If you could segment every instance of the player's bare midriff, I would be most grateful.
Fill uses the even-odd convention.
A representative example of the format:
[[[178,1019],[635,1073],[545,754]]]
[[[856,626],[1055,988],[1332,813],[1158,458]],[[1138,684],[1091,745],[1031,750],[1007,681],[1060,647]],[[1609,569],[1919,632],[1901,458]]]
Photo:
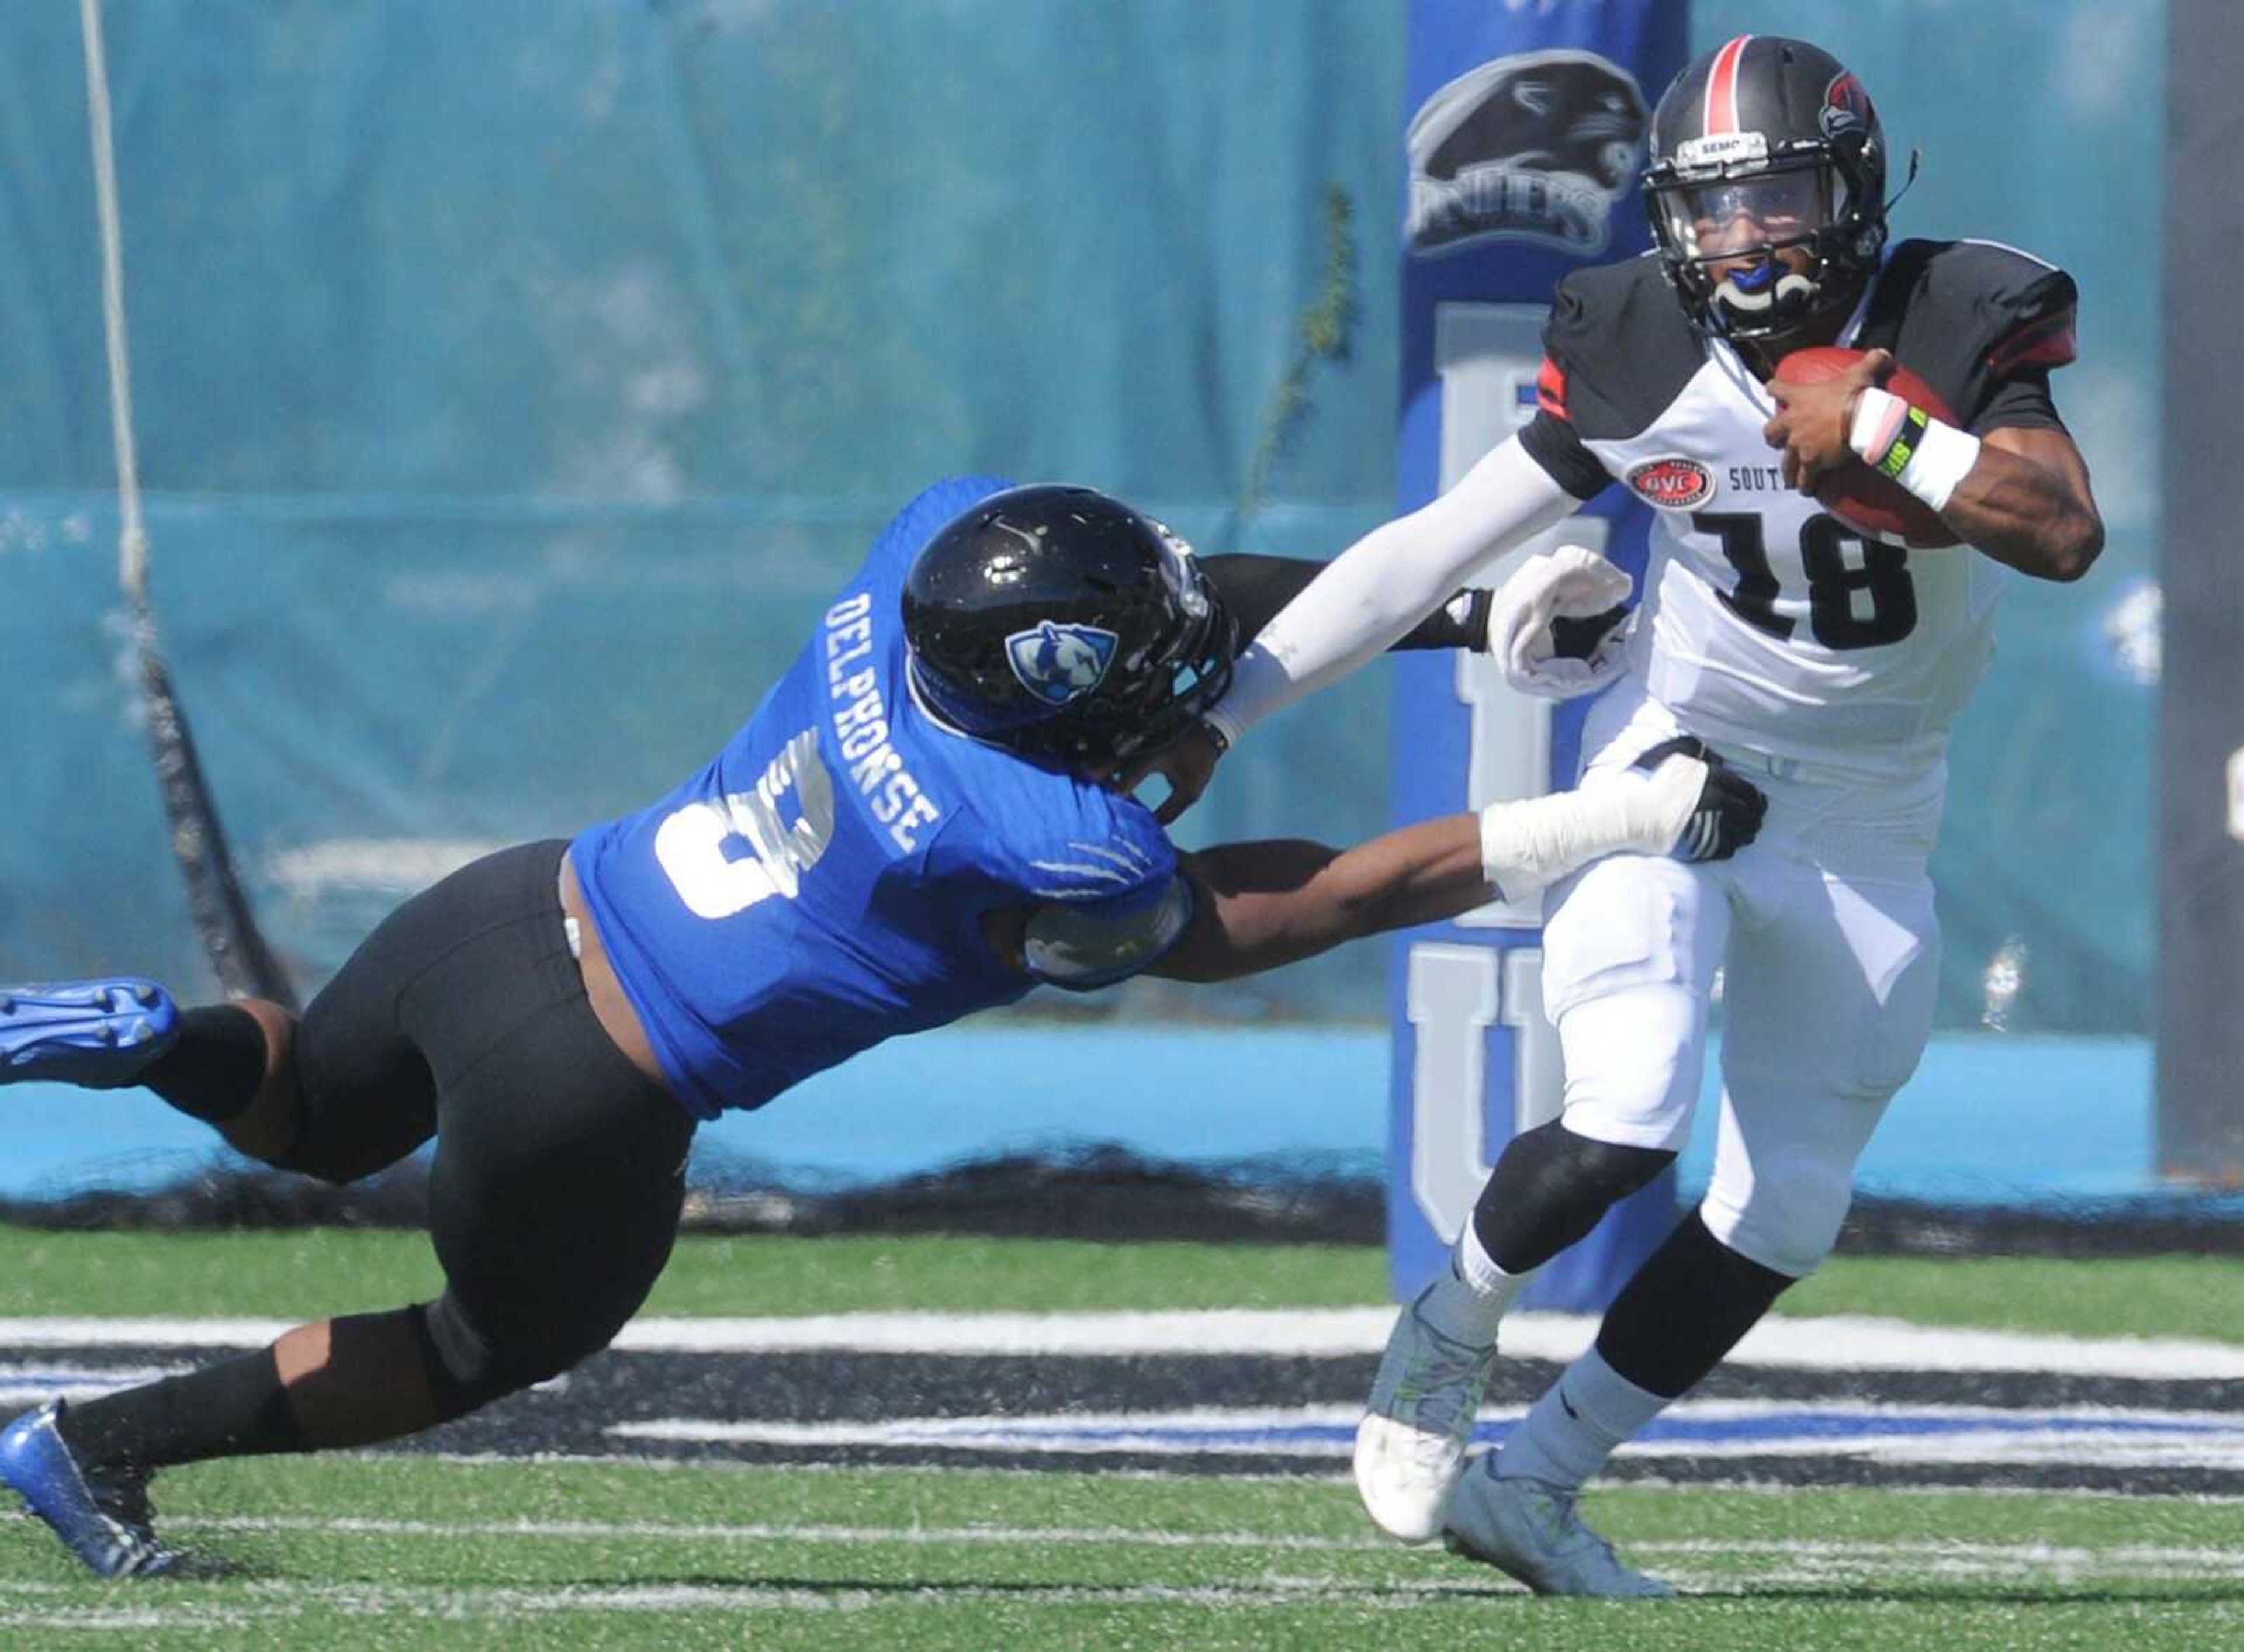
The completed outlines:
[[[582,890],[572,861],[564,854],[560,886],[564,913],[577,925],[578,965],[593,1014],[619,1051],[651,1081],[666,1091],[670,1088],[641,1021],[620,985]]]

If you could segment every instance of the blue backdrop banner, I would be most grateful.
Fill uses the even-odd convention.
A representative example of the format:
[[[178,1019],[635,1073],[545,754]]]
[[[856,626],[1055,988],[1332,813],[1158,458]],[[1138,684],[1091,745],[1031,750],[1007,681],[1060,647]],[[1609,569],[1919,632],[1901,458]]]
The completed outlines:
[[[1411,510],[1434,498],[1534,414],[1542,323],[1556,282],[1571,268],[1639,254],[1649,240],[1637,188],[1652,104],[1685,60],[1688,6],[1668,0],[1586,0],[1527,9],[1491,7],[1477,0],[1415,0],[1407,50],[1407,200],[1401,272],[1402,394],[1399,457],[1400,506]],[[1389,1218],[1394,1286],[1407,1299],[1443,1262],[1504,1141],[1558,1114],[1563,1080],[1555,1035],[1541,1008],[1540,902],[1497,904],[1401,938],[1392,951],[1393,1068]],[[1489,657],[1415,656],[1403,661],[1395,700],[1393,813],[1398,823],[1544,792],[1572,782],[1586,702],[1558,706],[1510,691]],[[1530,1289],[1527,1300],[1552,1307],[1598,1309],[1673,1222],[1676,1200],[1671,1175],[1615,1209],[1591,1237],[1552,1262]],[[1599,548],[1634,573],[1644,566],[1646,508],[1613,489],[1591,507],[1476,577],[1495,584],[1517,559],[1563,542]]]
[[[1895,233],[2003,240],[2065,265],[2082,285],[2082,362],[2057,376],[2058,401],[2094,469],[2111,545],[2082,586],[2013,582],[1995,667],[1956,733],[1950,808],[1934,869],[1944,937],[1940,1026],[2039,1084],[2054,1070],[2040,1035],[2141,1037],[2153,1019],[2148,813],[2155,735],[2166,0],[1698,0],[1682,4],[1548,0],[134,0],[106,8],[138,423],[162,638],[260,923],[307,992],[398,902],[477,852],[636,809],[706,759],[788,660],[889,514],[937,475],[972,471],[1099,484],[1153,511],[1203,548],[1331,556],[1408,502],[1507,425],[1552,281],[1569,266],[1642,244],[1594,114],[1627,118],[1687,52],[1776,29],[1816,40],[1864,78],[1897,150],[1925,152]],[[185,909],[124,646],[87,112],[76,6],[0,4],[0,680],[10,693],[0,816],[0,980],[134,969],[204,999],[216,990]],[[1240,744],[1179,836],[1362,839],[1387,821],[1390,664],[1308,697]],[[1022,1017],[1123,1019],[1161,1038],[1178,1022],[1384,1030],[1386,948],[1365,944],[1240,983],[1032,996]],[[1473,722],[1451,666],[1422,660],[1406,691],[1416,810],[1569,771],[1574,726]],[[1429,1047],[1500,1077],[1494,1129],[1449,1158],[1454,1188],[1511,1127],[1517,992],[1498,992],[1535,934],[1482,924],[1414,938],[1482,956],[1422,964],[1430,1015],[1487,1000],[1494,1032]],[[1314,1105],[1259,1121],[1271,1150],[1320,1141],[1328,1105],[1384,1140],[1390,1096],[1346,1066]],[[931,1044],[918,1067],[929,1109],[981,1110],[989,1074]],[[1572,141],[1530,166],[1496,114],[1543,100]],[[1141,1085],[1085,1086],[1077,1127],[1092,1139],[1132,1127]],[[1500,90],[1466,78],[1491,59],[1571,51],[1604,58],[1637,89],[1564,56]],[[1267,1093],[1211,1057],[1205,1104],[1228,1120]],[[1423,107],[1426,166],[1415,195],[1396,139]],[[1488,132],[1497,162],[1454,159]]]

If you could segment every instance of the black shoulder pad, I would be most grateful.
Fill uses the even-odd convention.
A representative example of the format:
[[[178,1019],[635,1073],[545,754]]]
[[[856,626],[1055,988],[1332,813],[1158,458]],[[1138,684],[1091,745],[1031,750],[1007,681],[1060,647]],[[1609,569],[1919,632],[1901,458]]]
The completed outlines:
[[[1940,393],[1964,428],[1971,428],[2004,383],[2023,374],[2047,372],[2074,360],[2078,292],[2067,273],[2013,249],[1989,242],[1909,240],[1897,245],[1883,268],[1857,342],[1863,348],[1883,347]]]
[[[1705,349],[1654,258],[1646,256],[1572,272],[1560,282],[1544,331],[1546,363],[1538,388],[1542,410],[1570,422],[1582,438],[1622,439],[1643,431],[1667,408],[1705,362]]]

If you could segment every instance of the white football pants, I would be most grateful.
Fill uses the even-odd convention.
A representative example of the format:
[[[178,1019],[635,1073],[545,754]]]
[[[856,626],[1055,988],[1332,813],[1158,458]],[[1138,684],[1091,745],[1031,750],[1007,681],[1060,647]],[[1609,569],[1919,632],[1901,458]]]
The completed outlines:
[[[1868,784],[1800,764],[1726,749],[1722,754],[1768,796],[1768,815],[1755,843],[1728,861],[1693,866],[1664,857],[1612,856],[1554,886],[1545,903],[1544,995],[1564,1051],[1565,1127],[1597,1141],[1678,1151],[1687,1140],[1700,1086],[1708,1011],[1720,972],[1724,1019],[1721,1107],[1714,1170],[1700,1213],[1713,1236],[1749,1259],[1794,1277],[1810,1274],[1832,1247],[1850,1202],[1854,1166],[1891,1096],[1915,1070],[1930,1033],[1938,975],[1938,931],[1926,864],[1936,832],[1946,775],[1938,765],[1914,781]],[[1619,765],[1681,730],[1671,714],[1625,681],[1593,712],[1585,746],[1592,768]]]

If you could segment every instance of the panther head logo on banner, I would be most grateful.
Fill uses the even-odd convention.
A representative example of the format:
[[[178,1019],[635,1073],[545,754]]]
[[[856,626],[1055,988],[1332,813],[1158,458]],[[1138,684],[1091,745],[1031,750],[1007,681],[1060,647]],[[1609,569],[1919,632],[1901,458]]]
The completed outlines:
[[[1595,52],[1561,49],[1507,56],[1484,64],[1433,92],[1413,118],[1406,139],[1411,172],[1407,234],[1414,253],[1446,252],[1485,238],[1514,238],[1542,241],[1578,254],[1594,254],[1607,246],[1611,210],[1632,183],[1649,112],[1638,83],[1628,71]]]

